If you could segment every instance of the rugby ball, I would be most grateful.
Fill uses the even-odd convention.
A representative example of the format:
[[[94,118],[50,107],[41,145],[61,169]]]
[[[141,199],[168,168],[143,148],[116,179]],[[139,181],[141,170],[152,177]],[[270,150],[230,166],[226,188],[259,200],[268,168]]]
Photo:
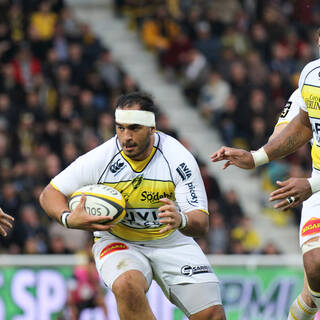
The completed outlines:
[[[69,200],[69,208],[73,211],[79,203],[82,194],[84,193],[86,196],[85,208],[88,214],[95,216],[105,216],[112,217],[114,220],[106,220],[106,223],[110,223],[115,224],[121,221],[124,217],[126,213],[126,202],[121,193],[115,189],[109,186],[102,184],[97,184],[93,185],[89,185],[82,187],[76,191],[72,194]]]

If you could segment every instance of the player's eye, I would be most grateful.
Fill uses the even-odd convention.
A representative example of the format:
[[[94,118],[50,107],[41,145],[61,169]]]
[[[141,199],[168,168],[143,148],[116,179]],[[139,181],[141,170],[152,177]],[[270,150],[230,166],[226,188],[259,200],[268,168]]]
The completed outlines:
[[[124,129],[124,127],[119,125],[117,125],[118,130],[123,131]]]

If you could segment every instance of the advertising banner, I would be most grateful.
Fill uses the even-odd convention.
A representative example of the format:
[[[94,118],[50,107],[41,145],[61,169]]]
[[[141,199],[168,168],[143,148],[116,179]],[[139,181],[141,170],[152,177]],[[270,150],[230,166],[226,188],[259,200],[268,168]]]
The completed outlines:
[[[218,267],[214,269],[221,282],[222,297],[228,320],[286,320],[289,307],[294,299],[303,287],[303,272],[302,268],[286,267],[260,267],[252,269],[243,267]],[[67,294],[67,281],[72,275],[73,267],[30,267],[26,268],[6,267],[0,269],[0,320],[54,320],[63,319]],[[148,293],[148,297],[152,310],[158,320],[182,320],[186,319],[182,313],[167,300],[157,285],[153,283]],[[100,309],[86,309],[81,315],[80,320],[105,320],[104,315]],[[106,302],[109,314],[109,320],[118,320],[113,294],[106,290]]]

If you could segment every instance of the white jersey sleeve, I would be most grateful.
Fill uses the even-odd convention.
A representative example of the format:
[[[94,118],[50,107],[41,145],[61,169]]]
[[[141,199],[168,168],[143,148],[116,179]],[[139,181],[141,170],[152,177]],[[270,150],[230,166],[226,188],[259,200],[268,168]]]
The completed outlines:
[[[302,98],[300,92],[299,94],[299,89],[296,89],[291,95],[283,109],[283,110],[280,115],[278,121],[276,125],[277,126],[281,124],[288,123],[299,113],[300,107],[303,107],[303,103],[301,100]]]
[[[168,136],[164,150],[166,150],[166,156],[169,161],[175,185],[175,196],[177,204],[182,212],[188,212],[196,209],[208,212],[207,196],[204,185],[197,162],[191,153],[181,144],[176,140]]]
[[[302,95],[302,92],[304,88],[305,90],[304,94],[307,96],[313,91],[311,87],[313,86],[318,87],[319,78],[319,74],[318,70],[319,70],[320,59],[316,59],[316,60],[309,62],[303,69],[300,75],[299,82],[299,98],[301,98],[301,109],[305,111],[306,112],[308,112],[305,100],[313,101],[311,96],[310,99],[304,99]],[[317,97],[312,97],[315,98]]]
[[[61,192],[66,196],[68,196],[81,187],[87,185],[94,184],[98,183],[101,176],[106,166],[111,160],[115,152],[116,145],[114,137],[106,142],[92,150],[83,155],[78,158],[66,168],[51,180],[51,185],[56,189]]]

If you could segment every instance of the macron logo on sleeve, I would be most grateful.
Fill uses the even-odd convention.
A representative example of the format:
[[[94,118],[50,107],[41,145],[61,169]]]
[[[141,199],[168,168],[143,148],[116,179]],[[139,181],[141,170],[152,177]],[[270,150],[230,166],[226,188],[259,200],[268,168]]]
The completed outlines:
[[[189,178],[191,177],[192,173],[190,169],[189,169],[185,163],[181,163],[176,169],[176,170],[181,177],[183,181],[184,181]]]

